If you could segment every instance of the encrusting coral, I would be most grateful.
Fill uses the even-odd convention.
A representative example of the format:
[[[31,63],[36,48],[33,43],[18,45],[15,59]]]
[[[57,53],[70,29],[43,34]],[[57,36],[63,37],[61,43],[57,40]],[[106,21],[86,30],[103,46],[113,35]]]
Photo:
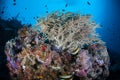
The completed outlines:
[[[10,73],[12,80],[61,80],[71,80],[75,78],[75,76],[79,77],[80,80],[105,80],[109,73],[108,66],[109,68],[109,58],[108,53],[103,41],[99,39],[97,34],[95,33],[95,29],[96,29],[98,25],[97,25],[92,21],[88,20],[90,19],[90,15],[81,15],[69,12],[65,13],[57,12],[55,12],[50,14],[46,17],[39,19],[37,23],[34,28],[29,28],[25,26],[21,29],[18,32],[18,37],[7,42],[5,48],[5,52],[7,56],[7,61],[8,61],[7,65],[10,71]]]

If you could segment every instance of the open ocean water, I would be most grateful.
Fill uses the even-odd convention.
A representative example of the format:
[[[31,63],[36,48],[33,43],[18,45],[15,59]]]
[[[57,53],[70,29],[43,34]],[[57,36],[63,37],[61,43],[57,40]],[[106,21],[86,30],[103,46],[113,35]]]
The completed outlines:
[[[88,14],[92,15],[91,21],[92,20],[94,20],[99,26],[100,24],[100,28],[96,29],[96,31],[100,36],[100,37],[106,44],[110,58],[110,63],[111,61],[110,68],[110,74],[108,78],[108,80],[120,80],[120,38],[120,0],[0,0],[0,80],[10,80],[10,77],[8,68],[6,66],[6,56],[4,52],[4,47],[6,42],[11,39],[18,35],[17,34],[18,29],[22,28],[23,25],[26,24],[30,26],[34,26],[37,21],[37,19],[43,17],[52,12],[58,11],[65,12],[71,12],[83,14]]]

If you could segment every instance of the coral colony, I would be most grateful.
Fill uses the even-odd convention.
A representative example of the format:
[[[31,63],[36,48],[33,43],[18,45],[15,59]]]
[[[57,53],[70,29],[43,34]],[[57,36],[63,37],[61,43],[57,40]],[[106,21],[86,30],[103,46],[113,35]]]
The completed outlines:
[[[96,29],[98,25],[97,25],[92,21],[90,21],[90,15],[81,15],[69,12],[63,13],[59,12],[55,12],[50,14],[46,17],[39,19],[37,23],[33,28],[29,28],[25,26],[21,29],[18,32],[18,36],[13,39],[9,40],[6,44],[5,48],[5,52],[7,56],[7,61],[8,61],[7,65],[10,71],[10,73],[12,80],[72,80],[76,77],[80,80],[105,80],[106,78],[109,74],[109,68],[108,70],[109,64],[109,58],[108,53],[103,41],[99,39],[97,34],[95,33],[95,29]]]

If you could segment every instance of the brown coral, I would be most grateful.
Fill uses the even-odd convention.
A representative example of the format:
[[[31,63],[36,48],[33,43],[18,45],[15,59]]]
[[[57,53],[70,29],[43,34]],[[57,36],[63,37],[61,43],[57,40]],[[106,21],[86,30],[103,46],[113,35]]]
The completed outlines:
[[[18,31],[18,37],[7,42],[5,48],[5,52],[7,56],[7,62],[8,60],[7,66],[8,66],[10,70],[10,74],[13,80],[15,79],[22,80],[34,80],[38,79],[45,80],[56,80],[63,79],[67,80],[72,79],[76,76],[81,80],[104,80],[109,74],[108,68],[109,62],[109,58],[106,47],[104,46],[104,42],[100,40],[94,30],[97,26],[94,22],[89,21],[90,15],[82,15],[76,14],[69,12],[65,13],[55,12],[50,14],[46,17],[45,18],[41,18],[36,25],[35,28],[32,28],[24,27]],[[13,76],[17,74],[17,77]]]

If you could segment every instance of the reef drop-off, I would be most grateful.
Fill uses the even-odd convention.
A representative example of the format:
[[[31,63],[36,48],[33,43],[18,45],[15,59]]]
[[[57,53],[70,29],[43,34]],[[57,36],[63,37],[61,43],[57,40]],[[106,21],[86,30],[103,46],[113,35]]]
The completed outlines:
[[[59,12],[55,12],[50,14],[45,17],[39,19],[35,26],[33,27],[27,28],[29,27],[25,26],[18,31],[18,36],[13,39],[9,40],[6,44],[5,48],[5,52],[7,56],[7,61],[8,61],[7,65],[10,71],[10,73],[12,80],[63,80],[74,80],[75,77],[78,77],[78,79],[83,80],[105,80],[109,74],[109,56],[105,44],[99,37],[97,33],[95,33],[95,29],[99,26],[94,23],[94,22],[90,20],[91,15],[81,15],[74,13],[69,12],[63,13]]]

